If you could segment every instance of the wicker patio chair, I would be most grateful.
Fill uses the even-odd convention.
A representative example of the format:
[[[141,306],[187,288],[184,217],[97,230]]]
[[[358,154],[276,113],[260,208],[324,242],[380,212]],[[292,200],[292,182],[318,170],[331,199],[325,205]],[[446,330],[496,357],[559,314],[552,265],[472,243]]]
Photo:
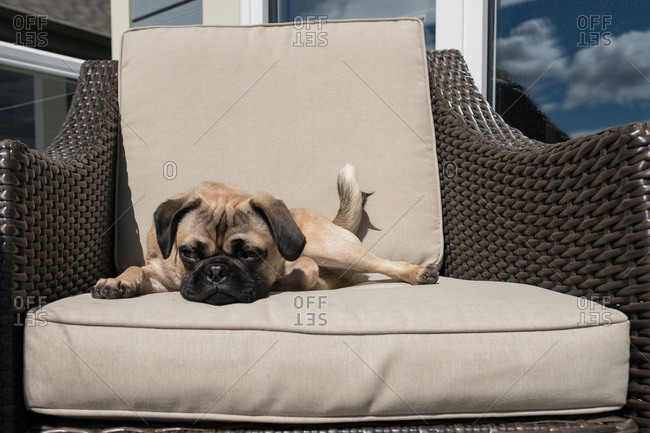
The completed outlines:
[[[462,420],[358,426],[237,426],[247,430],[371,432],[490,432],[523,431],[546,432],[630,432],[650,430],[650,330],[649,309],[645,303],[650,296],[650,202],[650,124],[631,124],[550,146],[530,139],[505,124],[478,92],[459,51],[438,51],[429,53],[432,101],[441,176],[445,241],[445,260],[441,274],[457,278],[522,282],[599,301],[625,312],[632,322],[630,379],[627,404],[620,413],[573,419]],[[120,424],[40,417],[24,410],[22,391],[22,335],[29,306],[88,291],[99,277],[112,274],[116,150],[120,138],[117,96],[117,62],[89,61],[84,64],[69,114],[57,138],[42,156],[16,140],[0,141],[0,227],[2,263],[0,431],[113,432],[232,431],[233,426],[219,425],[175,427],[169,425],[124,427]]]

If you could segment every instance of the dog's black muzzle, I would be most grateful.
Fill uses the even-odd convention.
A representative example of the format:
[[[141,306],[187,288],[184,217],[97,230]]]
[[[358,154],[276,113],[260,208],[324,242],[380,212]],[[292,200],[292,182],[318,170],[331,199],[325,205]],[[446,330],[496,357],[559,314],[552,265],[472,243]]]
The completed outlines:
[[[270,289],[260,280],[256,278],[240,261],[228,256],[215,256],[203,260],[196,265],[183,281],[180,288],[181,295],[187,300],[215,305],[223,305],[240,302],[249,303],[267,296]]]

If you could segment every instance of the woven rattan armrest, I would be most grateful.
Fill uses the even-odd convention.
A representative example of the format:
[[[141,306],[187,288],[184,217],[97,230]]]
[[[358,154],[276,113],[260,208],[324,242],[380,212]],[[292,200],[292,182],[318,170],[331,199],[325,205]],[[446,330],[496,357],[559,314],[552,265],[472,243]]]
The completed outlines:
[[[40,155],[19,141],[7,140],[0,142],[0,167],[2,171],[0,204],[3,220],[3,261],[8,264],[10,287],[14,297],[20,297],[15,303],[15,309],[23,311],[28,305],[22,298],[45,296],[49,302],[87,289],[98,276],[112,272],[112,235],[110,230],[113,220],[115,154],[118,134],[118,120],[116,66],[112,61],[85,62],[81,71],[77,89],[64,125],[52,144]]]
[[[526,283],[578,296],[583,296],[624,311],[632,322],[630,383],[626,414],[636,420],[640,427],[650,428],[650,385],[650,338],[650,302],[650,250],[650,124],[634,124],[606,129],[599,133],[556,144],[545,144],[527,138],[519,131],[508,126],[491,108],[477,90],[460,53],[451,51],[429,52],[432,102],[441,175],[445,242],[445,260],[441,274],[461,279],[513,281]]]
[[[24,422],[25,414],[22,402],[22,329],[28,325],[24,312],[31,307],[85,291],[99,278],[113,273],[112,242],[116,150],[118,139],[117,64],[111,61],[90,61],[83,65],[75,94],[64,125],[52,145],[42,155],[16,140],[0,140],[0,248],[2,285],[0,291],[2,302],[1,352],[2,374],[0,381],[0,432],[16,431]]]

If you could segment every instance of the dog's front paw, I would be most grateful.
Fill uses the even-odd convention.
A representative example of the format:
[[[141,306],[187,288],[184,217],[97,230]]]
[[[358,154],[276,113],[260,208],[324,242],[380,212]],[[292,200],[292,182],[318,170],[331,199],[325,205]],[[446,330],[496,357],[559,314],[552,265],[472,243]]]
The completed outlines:
[[[107,278],[105,279],[100,279],[95,285],[92,291],[93,298],[110,299],[130,298],[138,295],[142,285],[139,283],[126,280],[122,280],[117,278]]]
[[[422,285],[423,284],[435,284],[438,280],[439,275],[438,268],[434,263],[423,266],[416,278],[416,284]]]

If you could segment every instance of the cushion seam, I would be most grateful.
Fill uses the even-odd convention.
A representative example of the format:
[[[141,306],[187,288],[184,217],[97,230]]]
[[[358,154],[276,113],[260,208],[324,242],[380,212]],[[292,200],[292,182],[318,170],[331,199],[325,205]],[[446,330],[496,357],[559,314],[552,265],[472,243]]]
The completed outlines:
[[[352,418],[359,419],[363,418],[374,419],[412,419],[426,417],[430,416],[434,419],[445,419],[444,416],[455,417],[461,416],[474,417],[476,414],[468,414],[461,412],[453,412],[455,413],[414,415],[342,415],[338,416],[334,415],[321,416],[297,415],[244,415],[228,413],[213,413],[203,414],[204,418],[213,415],[224,417],[231,416],[253,418],[270,418],[268,417],[287,419],[313,419],[318,420],[326,418],[329,419],[348,419]],[[483,416],[490,414],[508,414],[522,412],[533,414],[566,413],[568,411],[591,411],[614,410],[620,409],[620,406],[606,405],[597,405],[599,406],[576,407],[557,409],[548,409],[526,410],[519,411],[513,410],[494,411],[486,412]],[[94,409],[62,409],[34,406],[30,406],[29,410],[64,411],[68,412],[73,411],[79,412],[98,411]],[[136,411],[139,413],[144,412],[154,414],[176,414],[180,412],[154,411]],[[113,409],[111,410],[103,410],[101,416],[107,416],[106,412],[121,412],[124,410]],[[188,416],[200,415],[200,413],[187,413],[183,412],[182,414]]]
[[[53,320],[48,319],[42,327],[49,325],[51,323],[66,326],[89,327],[97,327],[118,329],[148,329],[166,331],[220,331],[224,332],[237,331],[267,332],[297,334],[301,334],[317,336],[365,336],[388,335],[444,335],[467,334],[492,334],[525,333],[550,332],[559,331],[576,330],[606,327],[629,324],[629,320],[604,324],[585,326],[549,328],[542,329],[514,330],[495,330],[451,331],[443,331],[439,332],[425,331],[388,332],[356,333],[351,332],[323,333],[303,332],[296,330],[245,328],[216,328],[194,327],[184,327],[174,328],[155,326],[133,326],[102,324],[84,324]],[[35,327],[39,327],[38,322]]]

